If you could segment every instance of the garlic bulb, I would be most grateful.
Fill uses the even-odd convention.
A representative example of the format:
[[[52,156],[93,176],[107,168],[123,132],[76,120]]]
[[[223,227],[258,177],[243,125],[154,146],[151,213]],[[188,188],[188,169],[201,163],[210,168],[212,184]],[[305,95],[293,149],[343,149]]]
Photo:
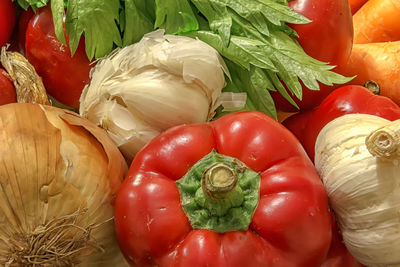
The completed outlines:
[[[337,217],[338,223],[343,236],[344,243],[352,255],[361,263],[368,266],[400,266],[400,221],[399,217],[400,211],[400,120],[392,122],[376,116],[363,114],[348,114],[333,120],[324,127],[317,138],[315,149],[315,164],[325,186],[332,207]]]
[[[148,142],[161,132],[173,126],[189,123],[203,122],[212,118],[215,110],[219,103],[218,99],[225,84],[225,74],[229,75],[227,68],[223,60],[216,50],[202,41],[183,36],[165,35],[162,29],[144,36],[140,42],[121,49],[117,49],[109,56],[99,61],[92,70],[90,84],[84,88],[80,101],[80,114],[105,129],[129,161]]]
[[[0,153],[1,157],[0,174],[0,266],[127,266],[120,252],[115,236],[113,220],[113,207],[112,202],[125,174],[127,167],[125,160],[117,148],[103,130],[74,113],[48,106],[43,106],[36,104],[19,103],[0,106]]]

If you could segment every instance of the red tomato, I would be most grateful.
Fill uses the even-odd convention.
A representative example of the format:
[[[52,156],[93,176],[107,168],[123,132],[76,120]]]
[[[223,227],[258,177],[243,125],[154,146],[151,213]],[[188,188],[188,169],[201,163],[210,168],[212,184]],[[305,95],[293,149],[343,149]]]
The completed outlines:
[[[71,55],[69,46],[63,45],[57,38],[55,34],[51,10],[49,6],[38,10],[36,14],[31,18],[26,29],[25,50],[26,56],[41,77],[48,93],[63,104],[71,107],[78,108],[80,95],[84,87],[89,81],[89,74],[91,67],[90,62],[87,57],[85,51],[85,47],[83,39],[81,41],[73,57]],[[67,42],[69,38],[66,36]]]
[[[289,2],[289,6],[299,13],[311,20],[311,23],[300,25],[290,25],[299,35],[298,41],[306,53],[316,59],[327,62],[331,65],[338,66],[335,70],[340,73],[340,66],[345,65],[351,52],[353,39],[353,29],[351,9],[347,0],[294,0]],[[301,110],[308,110],[313,108],[320,104],[325,97],[336,87],[320,84],[320,91],[312,91],[303,86],[303,98],[300,102],[293,94],[290,94],[295,101],[299,106]],[[278,110],[286,111],[296,111],[296,108],[287,101],[277,92],[271,92]]]
[[[8,104],[9,103],[13,103],[17,101],[15,88],[11,80],[3,73],[6,71],[0,68],[0,105]]]
[[[30,8],[26,9],[28,10],[23,10],[20,15],[18,21],[17,41],[18,50],[22,53],[24,54],[25,52],[25,42],[26,30],[29,22],[32,17],[33,17],[34,13],[32,9]]]
[[[284,126],[294,133],[300,141],[311,159],[314,160],[314,150],[317,137],[319,133],[325,125],[334,119],[345,114],[358,113],[375,115],[392,121],[400,118],[400,107],[387,97],[376,95],[363,86],[355,85],[347,85],[337,89],[326,97],[319,107],[312,111],[305,113],[298,113],[283,121]]]
[[[10,40],[16,21],[16,9],[14,3],[10,0],[0,0],[0,47],[4,46]]]

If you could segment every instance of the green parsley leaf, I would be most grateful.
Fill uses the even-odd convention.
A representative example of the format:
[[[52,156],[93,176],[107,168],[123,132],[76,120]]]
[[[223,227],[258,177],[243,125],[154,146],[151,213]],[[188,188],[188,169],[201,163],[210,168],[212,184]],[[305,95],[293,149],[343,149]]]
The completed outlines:
[[[226,5],[219,3],[215,1],[203,0],[193,0],[191,1],[200,12],[208,21],[210,29],[220,35],[222,39],[225,46],[229,45],[231,30],[232,23],[232,19],[227,9]]]
[[[221,55],[237,64],[246,69],[249,70],[251,65],[257,66],[261,68],[272,69],[276,70],[267,53],[269,51],[259,48],[264,46],[264,43],[258,40],[248,38],[239,36],[231,36],[229,46],[225,47],[221,37],[217,34],[211,31],[196,31],[192,32],[189,32],[184,35],[196,38],[198,38],[203,41],[215,48]]]
[[[55,30],[55,33],[59,41],[65,45],[66,45],[66,41],[64,33],[63,23],[64,9],[64,0],[52,0],[51,5],[51,9],[53,17],[53,21]]]
[[[232,34],[235,35],[244,36],[253,39],[261,40],[265,41],[265,37],[269,37],[269,32],[268,30],[268,35],[266,35],[259,31],[255,28],[253,27],[249,27],[249,24],[247,20],[235,13],[231,13],[232,21],[232,28],[231,26]],[[298,36],[296,32],[291,28],[285,24],[284,24],[280,26],[274,25],[269,25],[270,32],[271,31],[275,32],[277,31],[281,31],[285,33],[291,37],[296,37]]]
[[[331,71],[335,67],[323,62],[319,61],[307,55],[299,45],[291,38],[281,32],[274,32],[268,39],[272,49],[271,59],[275,64],[278,69],[278,73],[285,83],[296,96],[301,100],[302,94],[301,87],[296,80],[296,76],[304,83],[306,87],[312,90],[320,90],[317,81],[327,85],[342,84],[351,80],[353,78],[348,78]]]
[[[280,29],[294,33],[285,23],[302,24],[309,23],[310,20],[295,12],[285,4],[282,4],[282,0],[227,0],[190,0],[205,17],[206,17],[210,24],[210,29],[218,33],[222,38],[227,46],[230,33],[226,31],[229,30],[232,24],[232,17],[239,17],[246,21],[245,23],[247,27],[252,26],[253,29],[267,36],[272,29]]]
[[[288,0],[52,0],[52,9],[56,35],[65,44],[62,22],[65,6],[67,9],[65,26],[72,54],[76,49],[83,34],[85,38],[86,52],[90,59],[105,56],[116,46],[125,46],[137,41],[146,33],[158,28],[166,29],[166,33],[184,35],[199,39],[214,47],[228,63],[232,78],[225,89],[234,92],[247,92],[248,99],[245,109],[262,111],[276,118],[276,110],[269,91],[277,91],[297,108],[292,96],[302,100],[302,83],[311,90],[319,90],[318,82],[329,85],[347,83],[350,79],[331,71],[334,67],[314,59],[306,54],[296,41],[297,33],[286,24],[304,24],[310,22],[307,18],[293,11],[288,5]],[[49,0],[17,0],[20,6],[26,8],[30,6],[36,9],[47,4]]]
[[[261,111],[267,114],[276,119],[277,119],[277,114],[274,102],[271,95],[270,95],[269,91],[274,91],[273,87],[264,70],[256,67],[251,67],[249,74],[250,78],[249,83],[250,84],[248,92],[248,96],[257,108],[256,110]]]
[[[224,57],[250,72],[255,72],[254,67],[259,68],[265,72],[263,79],[264,89],[274,91],[278,90],[290,103],[297,107],[297,105],[288,93],[286,89],[295,95],[298,99],[302,100],[302,88],[299,79],[311,90],[320,90],[317,81],[329,85],[348,82],[352,78],[347,78],[334,72],[330,71],[333,67],[311,57],[306,54],[293,38],[282,32],[270,32],[268,37],[264,37],[260,40],[239,36],[231,35],[231,40],[229,45],[225,47],[221,38],[219,35],[210,31],[197,31],[187,33],[186,35],[202,40],[212,46]],[[254,84],[254,80],[248,79],[246,86],[241,87],[243,92],[249,92],[255,88],[259,88],[260,84]],[[259,78],[262,72],[257,72]]]
[[[154,22],[150,16],[147,11],[147,7],[146,3],[152,2],[148,0],[125,0],[124,3],[123,16],[121,16],[121,28],[123,32],[123,45],[126,46],[133,43],[138,42],[143,36],[145,34],[153,30]]]
[[[45,6],[48,4],[49,0],[17,0],[18,5],[22,7],[25,11],[26,10],[30,7],[36,12],[37,9]]]
[[[228,81],[226,86],[223,91],[226,92],[240,93],[243,92],[243,88],[247,88],[247,100],[244,108],[239,111],[249,110],[260,111],[265,113],[276,119],[277,119],[277,114],[273,100],[266,85],[268,85],[270,82],[265,73],[261,68],[251,67],[250,71],[243,68],[229,60],[225,60],[230,72],[232,79]],[[223,108],[221,107],[216,110],[216,118],[221,117],[229,112],[222,112]]]
[[[95,1],[91,0],[69,0],[68,2],[65,23],[65,27],[66,31],[69,36],[69,43],[72,55],[76,50],[82,35],[83,34],[85,38],[85,45],[86,53],[91,61],[92,57],[99,58],[105,56],[113,50],[114,43],[118,46],[122,46],[121,35],[118,26],[120,1],[118,0]]]
[[[272,24],[278,26],[283,26],[287,23],[302,24],[308,23],[311,21],[299,14],[295,12],[287,6],[277,2],[273,0],[263,0],[262,2],[257,0],[217,0],[224,2],[234,11],[240,16],[247,20],[253,27],[265,35],[269,35],[269,26],[272,22]]]
[[[287,0],[192,0],[193,3],[209,22],[209,31],[205,30],[185,33],[189,36],[199,38],[212,46],[225,58],[236,64],[238,68],[243,68],[249,72],[247,79],[243,72],[237,72],[246,82],[239,87],[241,91],[254,96],[250,101],[261,102],[266,99],[265,103],[260,103],[257,108],[275,117],[276,113],[271,96],[268,91],[277,91],[294,106],[298,107],[290,94],[302,100],[302,87],[300,80],[311,90],[319,90],[318,81],[328,85],[344,83],[351,79],[342,76],[331,71],[334,67],[309,57],[294,39],[298,34],[285,23],[305,24],[311,21],[294,11],[287,5]],[[231,82],[234,83],[234,74]],[[262,91],[263,98],[259,97]],[[229,34],[226,29],[230,29]],[[229,37],[229,41],[225,40]]]
[[[190,5],[187,0],[176,0],[172,1],[164,0],[155,0],[156,6],[156,18],[154,28],[160,28],[165,29],[166,33],[174,34],[177,33],[177,34],[195,30],[197,30],[199,27],[198,23]]]

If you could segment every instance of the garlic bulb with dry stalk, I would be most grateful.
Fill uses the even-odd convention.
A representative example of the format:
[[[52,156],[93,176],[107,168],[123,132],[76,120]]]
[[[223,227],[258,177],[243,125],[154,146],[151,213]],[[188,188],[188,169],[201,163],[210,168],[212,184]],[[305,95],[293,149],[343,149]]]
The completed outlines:
[[[199,40],[183,36],[165,35],[162,29],[145,35],[138,43],[116,50],[112,54],[98,62],[91,72],[91,80],[89,85],[84,88],[80,101],[80,114],[105,129],[129,160],[149,141],[161,132],[173,126],[189,123],[203,122],[212,118],[219,103],[221,92],[226,83],[225,74],[229,76],[228,70],[222,58],[214,48]],[[245,95],[241,102],[245,104]]]
[[[0,153],[1,157],[0,172],[0,266],[127,266],[121,254],[115,238],[113,219],[113,200],[127,169],[125,160],[113,142],[102,129],[75,113],[50,106],[26,103],[16,103],[0,107]]]
[[[339,227],[343,236],[344,243],[350,252],[358,261],[367,266],[400,266],[400,167],[400,120],[392,122],[376,116],[364,114],[348,114],[333,120],[324,127],[318,136],[315,148],[315,164],[327,191],[330,202],[337,218]]]

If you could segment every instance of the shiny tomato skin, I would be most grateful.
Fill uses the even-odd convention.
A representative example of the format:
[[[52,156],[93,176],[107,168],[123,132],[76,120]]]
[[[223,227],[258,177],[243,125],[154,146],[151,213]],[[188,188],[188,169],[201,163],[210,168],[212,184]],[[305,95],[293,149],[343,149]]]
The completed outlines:
[[[17,40],[17,48],[20,53],[25,54],[25,46],[26,30],[28,26],[30,20],[33,16],[35,14],[31,7],[26,10],[23,10],[20,14],[18,21]]]
[[[89,73],[92,66],[86,55],[84,42],[82,38],[74,55],[71,57],[70,49],[68,45],[63,45],[57,38],[55,34],[51,10],[49,6],[47,6],[38,10],[36,14],[31,18],[26,29],[25,44],[25,50],[26,56],[41,77],[48,93],[61,103],[74,108],[79,108],[79,99],[84,87],[89,81]],[[67,42],[69,38],[66,36]]]
[[[270,117],[260,112],[241,112],[226,115],[210,123],[183,125],[169,129],[154,139],[135,156],[125,180],[118,193],[115,204],[115,223],[118,242],[123,253],[132,266],[166,266],[177,267],[196,266],[239,267],[243,266],[260,267],[266,266],[277,267],[320,267],[327,254],[331,239],[331,224],[326,193],[314,167],[297,140],[287,129]],[[261,175],[259,202],[248,230],[218,233],[205,229],[192,229],[188,219],[183,210],[179,194],[175,181],[185,175],[192,166],[212,150],[225,155],[236,158]]]
[[[16,22],[16,8],[14,4],[11,0],[0,0],[0,47],[4,46],[5,44],[9,42]]]
[[[17,102],[15,88],[11,80],[6,76],[5,71],[5,70],[0,68],[0,105],[2,105]]]
[[[340,67],[345,65],[351,52],[353,40],[353,29],[351,9],[347,0],[294,0],[289,2],[289,6],[295,11],[310,19],[312,22],[300,25],[290,25],[299,35],[297,40],[306,53],[314,58],[334,66],[338,66],[333,70],[340,73]],[[311,91],[303,85],[303,97],[301,101],[291,94],[292,97],[302,111],[311,109],[319,105],[326,96],[340,85],[330,86],[324,85],[320,83],[320,91]],[[277,92],[271,92],[278,110],[287,111],[287,112],[298,110],[286,100]]]
[[[400,118],[400,107],[387,97],[376,95],[363,86],[355,85],[347,85],[339,88],[329,94],[324,100],[319,107],[312,111],[305,113],[298,113],[283,121],[283,125],[296,135],[302,144],[310,158],[314,161],[314,155],[315,143],[318,135],[324,126],[334,119],[343,115],[354,113],[369,114],[381,117],[392,121]]]

